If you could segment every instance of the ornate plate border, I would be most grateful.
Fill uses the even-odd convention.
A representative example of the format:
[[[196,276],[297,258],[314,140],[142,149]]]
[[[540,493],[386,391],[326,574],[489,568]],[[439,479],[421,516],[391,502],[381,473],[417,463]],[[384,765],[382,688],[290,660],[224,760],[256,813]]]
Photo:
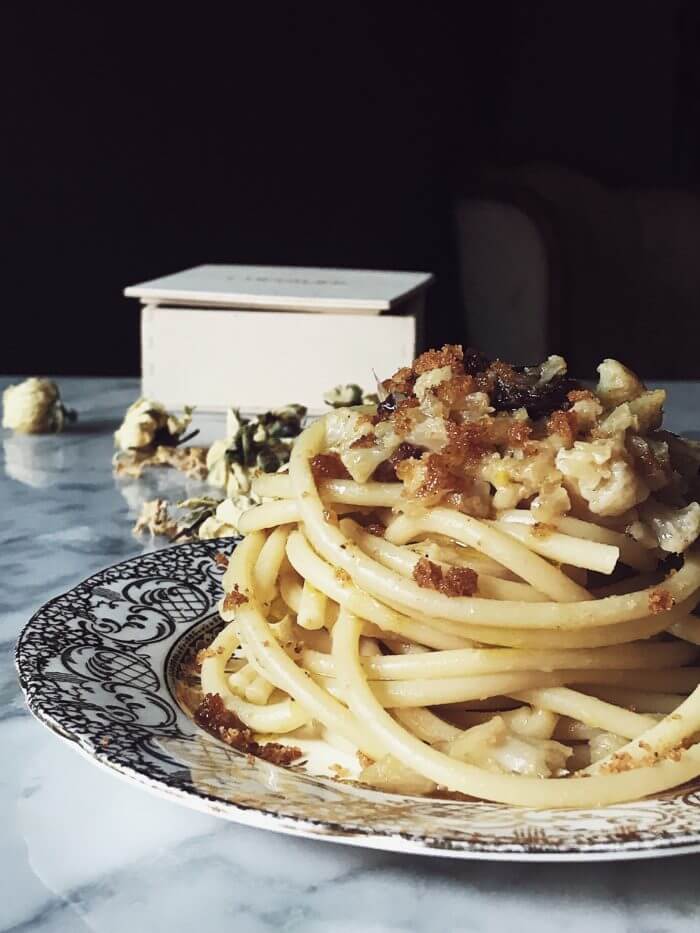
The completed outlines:
[[[76,746],[90,760],[161,795],[230,820],[287,833],[393,851],[480,859],[573,861],[638,858],[700,851],[700,782],[650,800],[596,810],[536,811],[480,802],[457,802],[389,795],[253,760],[204,734],[187,717],[175,699],[169,675],[185,634],[213,618],[223,570],[215,562],[216,553],[229,554],[236,542],[232,539],[179,545],[127,560],[100,572],[42,607],[23,629],[16,648],[16,667],[29,709],[47,727]]]

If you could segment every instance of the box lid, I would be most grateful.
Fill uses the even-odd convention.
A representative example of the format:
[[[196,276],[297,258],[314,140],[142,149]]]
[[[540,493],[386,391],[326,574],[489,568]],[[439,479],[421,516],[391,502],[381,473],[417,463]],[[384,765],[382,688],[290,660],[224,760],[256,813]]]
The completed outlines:
[[[430,283],[433,277],[427,272],[394,272],[370,270],[204,264],[173,274],[127,287],[123,293],[128,297],[138,297],[145,303],[159,303],[228,307],[235,308],[310,311],[330,313],[378,314],[392,308]]]

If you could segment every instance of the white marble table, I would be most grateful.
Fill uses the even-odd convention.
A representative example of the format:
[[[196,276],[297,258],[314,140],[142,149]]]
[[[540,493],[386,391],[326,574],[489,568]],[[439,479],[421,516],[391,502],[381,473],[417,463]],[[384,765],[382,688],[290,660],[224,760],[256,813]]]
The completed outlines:
[[[137,396],[137,380],[60,379],[64,398],[81,413],[78,427],[67,435],[42,438],[16,438],[2,432],[4,465],[0,479],[0,581],[0,880],[0,931],[132,933],[247,931],[324,931],[382,933],[405,931],[500,931],[654,933],[700,930],[700,856],[592,865],[507,864],[399,856],[292,838],[229,824],[156,798],[93,766],[30,718],[20,698],[12,661],[14,643],[23,624],[40,604],[102,567],[139,552],[143,547],[130,533],[136,501],[185,482],[167,471],[142,483],[116,483],[110,472],[111,434],[127,404]],[[681,432],[700,429],[700,383],[675,386],[668,408],[670,425]]]

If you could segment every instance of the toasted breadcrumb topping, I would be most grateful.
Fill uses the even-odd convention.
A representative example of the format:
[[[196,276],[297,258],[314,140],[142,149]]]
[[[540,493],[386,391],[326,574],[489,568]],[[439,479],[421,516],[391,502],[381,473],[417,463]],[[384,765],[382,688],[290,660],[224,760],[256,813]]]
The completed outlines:
[[[407,398],[397,403],[395,412],[392,419],[394,429],[399,436],[404,436],[409,434],[413,428],[415,423],[411,413],[413,409],[419,408],[419,400],[412,398]]]
[[[200,667],[204,661],[208,658],[219,656],[223,654],[224,650],[223,646],[219,646],[216,648],[209,646],[198,651],[196,655],[196,662]]]
[[[385,534],[386,530],[385,526],[378,522],[371,522],[364,526],[364,530],[368,533],[374,536],[383,538]]]
[[[476,590],[478,578],[476,572],[468,568],[452,567],[445,572],[441,566],[424,557],[419,560],[413,569],[413,578],[420,587],[434,589],[450,597],[461,596],[472,596]]]
[[[370,432],[355,439],[350,445],[351,449],[359,449],[370,448],[374,446],[376,442],[376,436]]]
[[[328,766],[328,770],[333,773],[334,777],[337,779],[347,779],[350,775],[350,771],[345,767],[339,763],[333,763]]]
[[[223,605],[224,611],[234,611],[239,606],[247,602],[249,598],[239,591],[237,583],[235,584],[233,590],[225,595]]]
[[[610,760],[604,763],[600,769],[602,773],[612,774],[621,773],[638,768],[650,767],[663,760],[670,760],[676,762],[681,760],[684,748],[683,744],[659,752],[654,750],[647,742],[639,742],[639,747],[647,753],[640,757],[634,757],[628,752],[620,751],[613,754]]]
[[[598,367],[599,381],[593,392],[568,375],[565,359],[556,355],[535,366],[520,366],[489,359],[473,349],[448,344],[420,355],[412,366],[404,366],[382,383],[383,394],[373,416],[349,408],[332,413],[329,450],[312,459],[316,480],[350,476],[356,482],[401,482],[405,506],[430,507],[441,504],[478,518],[495,518],[503,509],[528,508],[540,523],[553,525],[569,513],[588,521],[610,520],[612,529],[628,533],[660,560],[661,552],[684,553],[700,535],[700,455],[691,443],[660,430],[665,393],[649,389],[618,361],[606,360]]]
[[[261,744],[255,741],[253,732],[232,712],[226,708],[221,697],[217,694],[205,694],[194,714],[194,721],[203,729],[232,747],[245,753],[279,765],[287,765],[303,756],[300,748],[273,742]]]
[[[556,526],[542,522],[536,522],[531,528],[532,535],[540,539],[544,539],[546,538],[556,531]]]
[[[324,479],[332,479],[349,478],[349,474],[338,453],[333,452],[329,453],[320,453],[314,456],[310,462],[312,472],[315,480],[318,482]]]
[[[568,411],[556,410],[547,418],[547,430],[549,435],[558,435],[562,440],[562,446],[568,449],[573,446],[576,435],[577,420],[575,413]]]
[[[412,367],[402,367],[394,373],[392,377],[383,381],[382,388],[389,394],[397,393],[404,394],[411,394],[416,378]]]
[[[420,355],[415,361],[413,365],[413,372],[418,375],[433,369],[441,368],[447,366],[451,366],[455,375],[459,375],[463,370],[461,365],[464,357],[462,347],[458,345],[450,345],[446,344],[439,350],[429,350]]]
[[[578,401],[591,400],[595,400],[596,398],[595,394],[590,390],[584,389],[575,389],[567,392],[567,398],[569,402],[574,403]]]
[[[666,590],[661,587],[650,592],[648,599],[648,603],[649,609],[652,614],[657,614],[669,611],[674,607],[675,601],[672,595]]]

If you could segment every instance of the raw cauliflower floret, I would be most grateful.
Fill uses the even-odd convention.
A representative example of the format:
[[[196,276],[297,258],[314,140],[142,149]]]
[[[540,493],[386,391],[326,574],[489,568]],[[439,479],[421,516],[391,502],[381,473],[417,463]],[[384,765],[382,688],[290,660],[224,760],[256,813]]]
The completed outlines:
[[[588,442],[577,441],[571,449],[562,449],[556,455],[556,466],[576,492],[587,502],[591,511],[602,516],[618,516],[645,500],[649,494],[649,488],[635,473],[621,438],[607,438]]]
[[[598,396],[609,409],[622,403],[635,399],[645,391],[645,387],[635,374],[618,361],[613,359],[605,359],[598,367],[599,380],[596,390]]]
[[[650,530],[659,546],[666,552],[675,553],[682,553],[700,536],[700,504],[692,502],[683,508],[673,509],[654,500],[649,500],[640,511],[642,529],[637,529],[641,534],[645,529]]]

